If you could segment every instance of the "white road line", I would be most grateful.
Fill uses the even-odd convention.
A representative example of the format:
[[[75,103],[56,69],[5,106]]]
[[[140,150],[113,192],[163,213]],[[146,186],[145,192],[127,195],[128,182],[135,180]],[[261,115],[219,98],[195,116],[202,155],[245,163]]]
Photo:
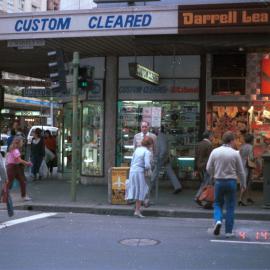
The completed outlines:
[[[28,222],[31,221],[48,217],[56,215],[58,213],[42,213],[40,214],[39,214],[27,217],[17,219],[1,223],[0,224],[0,229],[2,229],[15,225],[22,223]]]
[[[251,244],[255,245],[253,244],[262,245],[270,245],[270,242],[258,242],[260,241],[256,242],[240,241],[224,240],[210,240],[211,242],[222,243],[226,243],[241,244]]]

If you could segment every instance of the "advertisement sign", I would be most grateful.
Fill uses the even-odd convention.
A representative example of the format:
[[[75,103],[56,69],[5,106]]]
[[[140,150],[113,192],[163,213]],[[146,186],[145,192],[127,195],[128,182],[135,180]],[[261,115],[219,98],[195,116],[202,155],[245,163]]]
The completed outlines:
[[[177,34],[178,28],[178,11],[177,6],[163,8],[161,7],[142,7],[119,9],[95,9],[63,12],[63,11],[56,12],[38,13],[10,15],[0,15],[1,24],[0,33],[0,40],[52,38],[59,38],[60,33],[61,38],[70,37],[107,36],[134,35]]]
[[[174,79],[176,80],[164,79],[160,80],[160,85],[150,85],[144,82],[136,80],[128,80],[122,79],[124,80],[119,80],[119,99],[122,100],[199,100],[199,79]]]
[[[260,3],[254,3],[250,4],[246,3],[245,4],[215,5],[193,6],[195,7],[187,6],[179,6],[179,32],[185,33],[189,30],[191,32],[200,34],[203,32],[209,33],[209,31],[218,33],[221,31],[225,31],[228,29],[232,32],[246,32],[248,28],[248,32],[259,31],[266,32],[266,27],[270,27],[270,7]]]
[[[159,84],[159,74],[137,63],[129,63],[129,68],[130,76],[152,84],[157,85]]]
[[[112,204],[126,204],[125,198],[126,182],[127,178],[128,180],[129,172],[129,167],[113,167],[111,170],[112,191],[111,200]]]

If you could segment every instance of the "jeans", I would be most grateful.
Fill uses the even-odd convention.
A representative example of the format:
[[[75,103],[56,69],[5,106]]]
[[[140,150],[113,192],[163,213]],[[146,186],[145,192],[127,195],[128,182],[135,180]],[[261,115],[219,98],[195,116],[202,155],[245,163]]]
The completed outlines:
[[[214,212],[214,216],[215,222],[220,221],[222,221],[223,216],[222,212],[224,203],[225,201],[226,207],[226,214],[225,229],[225,233],[232,233],[234,222],[234,214],[236,198],[237,184],[237,183],[236,179],[216,179],[215,186],[215,191]]]

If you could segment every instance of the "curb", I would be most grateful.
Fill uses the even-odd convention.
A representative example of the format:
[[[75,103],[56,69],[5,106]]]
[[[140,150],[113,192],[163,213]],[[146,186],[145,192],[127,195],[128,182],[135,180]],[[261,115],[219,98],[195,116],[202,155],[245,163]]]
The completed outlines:
[[[16,210],[41,211],[48,212],[60,212],[79,213],[83,213],[101,215],[131,216],[133,216],[133,209],[129,208],[106,206],[65,206],[49,204],[26,204],[13,207]],[[206,218],[208,219],[213,217],[212,210],[197,210],[189,209],[191,210],[177,209],[153,209],[149,208],[143,210],[143,215],[151,217],[159,217],[182,218]],[[235,218],[241,220],[253,220],[270,221],[270,211],[254,212],[235,212]]]

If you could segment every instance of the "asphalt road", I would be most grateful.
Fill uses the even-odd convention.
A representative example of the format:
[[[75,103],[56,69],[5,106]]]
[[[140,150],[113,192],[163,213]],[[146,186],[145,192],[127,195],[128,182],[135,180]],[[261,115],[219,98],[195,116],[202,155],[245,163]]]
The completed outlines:
[[[85,214],[59,213],[45,217],[36,212],[16,211],[16,217],[8,219],[5,211],[0,211],[0,270],[52,270],[56,269],[75,270],[87,269],[118,270],[124,269],[131,270],[148,269],[146,270],[204,269],[270,269],[270,222],[250,221],[236,221],[236,233],[237,237],[228,241],[222,236],[217,238],[212,236],[208,230],[212,224],[212,220],[200,219],[153,218],[138,219],[133,217],[109,216],[101,216]],[[20,220],[25,217],[34,220]]]

